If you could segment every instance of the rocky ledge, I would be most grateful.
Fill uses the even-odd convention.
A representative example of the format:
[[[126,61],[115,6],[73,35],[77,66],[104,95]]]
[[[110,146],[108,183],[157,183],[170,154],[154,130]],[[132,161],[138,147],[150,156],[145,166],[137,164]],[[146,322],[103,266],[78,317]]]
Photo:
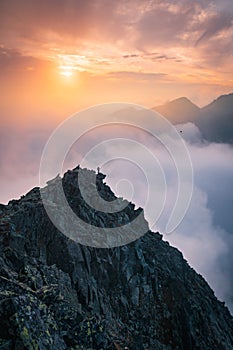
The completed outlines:
[[[193,270],[183,258],[182,254],[163,240],[161,235],[150,231],[130,244],[113,248],[95,248],[79,244],[61,233],[51,222],[44,208],[39,187],[35,188],[18,200],[12,200],[6,205],[0,205],[0,349],[33,349],[37,350],[84,349],[180,350],[233,350],[233,320],[228,310],[222,302],[218,301],[213,292],[203,278]],[[85,201],[80,192],[77,180],[80,172],[92,173],[88,170],[78,168],[64,174],[62,182],[66,197],[73,210],[83,220],[96,227],[121,227],[138,216],[143,211],[130,203],[118,213],[106,213],[94,210]],[[117,197],[103,181],[106,176],[100,173],[95,176],[98,192],[103,199],[110,202]],[[56,195],[56,180],[49,182],[43,190]],[[83,235],[80,227],[76,235]],[[90,187],[87,180],[87,192]]]

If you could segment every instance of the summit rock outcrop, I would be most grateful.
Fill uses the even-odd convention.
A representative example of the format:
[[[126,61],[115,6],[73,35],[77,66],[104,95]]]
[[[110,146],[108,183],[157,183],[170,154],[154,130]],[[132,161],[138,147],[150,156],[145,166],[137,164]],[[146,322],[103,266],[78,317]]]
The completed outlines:
[[[96,248],[83,245],[67,237],[52,224],[44,208],[39,187],[35,188],[19,199],[0,206],[0,349],[32,349],[43,350],[82,349],[179,350],[233,350],[233,319],[223,302],[218,301],[213,292],[204,279],[191,268],[178,250],[170,246],[159,233],[151,232],[148,228],[145,234],[129,244],[112,248]],[[136,210],[134,205],[128,202],[126,207],[117,213],[108,213],[95,210],[85,202],[78,186],[77,178],[80,172],[92,172],[86,169],[77,168],[64,174],[62,182],[66,198],[74,212],[84,221],[95,227],[119,227],[119,229],[142,213],[142,208]],[[96,184],[99,196],[110,203],[116,196],[104,182],[105,174],[96,174]],[[56,197],[56,181],[52,181],[42,190],[52,192]],[[86,181],[87,191],[91,188]]]

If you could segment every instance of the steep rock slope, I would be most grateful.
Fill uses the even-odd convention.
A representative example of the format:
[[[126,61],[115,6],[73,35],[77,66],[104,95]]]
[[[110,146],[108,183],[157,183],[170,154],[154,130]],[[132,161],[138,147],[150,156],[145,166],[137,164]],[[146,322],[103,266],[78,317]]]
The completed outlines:
[[[35,188],[20,199],[10,201],[7,206],[0,205],[0,349],[123,349],[127,347],[133,350],[141,349],[186,350],[196,349],[203,350],[233,350],[233,320],[227,308],[217,300],[205,280],[192,269],[183,258],[181,253],[163,240],[161,234],[148,231],[143,237],[123,247],[99,249],[81,245],[69,239],[57,230],[50,221],[44,209],[40,194],[39,188]],[[66,196],[73,209],[84,220],[96,226],[107,227],[120,226],[136,217],[142,210],[136,210],[131,202],[122,212],[113,214],[96,212],[85,203],[78,188],[77,177],[80,172],[90,172],[86,169],[75,169],[65,174],[62,181]],[[97,174],[96,181],[98,190],[102,198],[109,201],[116,198],[109,187],[103,182],[105,175]],[[44,191],[56,191],[56,182],[50,182]]]

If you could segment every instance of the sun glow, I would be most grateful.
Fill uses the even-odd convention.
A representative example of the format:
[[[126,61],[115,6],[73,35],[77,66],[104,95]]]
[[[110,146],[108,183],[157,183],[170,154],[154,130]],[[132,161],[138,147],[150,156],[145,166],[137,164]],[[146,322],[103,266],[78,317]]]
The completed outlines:
[[[74,74],[73,73],[72,71],[64,70],[65,71],[61,71],[60,74],[66,77],[70,77]]]
[[[73,76],[74,72],[74,67],[68,66],[61,66],[59,67],[60,69],[60,74],[66,77],[69,77]]]
[[[85,71],[84,70],[86,69],[84,67],[88,65],[89,61],[87,60],[85,56],[75,55],[68,55],[60,54],[58,55],[57,56],[57,60],[60,64],[59,67],[60,71],[60,75],[61,75],[68,78],[73,76],[75,72]]]

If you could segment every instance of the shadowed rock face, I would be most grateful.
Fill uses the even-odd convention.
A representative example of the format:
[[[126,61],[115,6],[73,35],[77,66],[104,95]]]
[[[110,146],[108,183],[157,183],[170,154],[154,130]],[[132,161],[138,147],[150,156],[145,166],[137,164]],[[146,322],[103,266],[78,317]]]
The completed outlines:
[[[123,349],[127,347],[133,350],[141,349],[186,350],[196,349],[203,350],[233,350],[233,320],[227,308],[216,299],[213,292],[203,278],[190,267],[177,249],[170,247],[168,243],[163,241],[160,234],[149,231],[136,241],[122,247],[101,249],[84,246],[69,239],[57,230],[50,221],[44,209],[40,196],[39,188],[35,188],[19,200],[13,200],[6,206],[0,206],[0,349]],[[73,209],[85,220],[93,225],[111,227],[114,221],[122,225],[136,217],[138,213],[130,202],[123,213],[109,214],[95,212],[83,202],[76,179],[77,171],[68,171],[63,178],[63,185],[67,198]],[[110,188],[103,183],[104,175],[100,174],[97,178],[97,186],[101,197],[109,201],[115,198]],[[54,191],[56,185],[51,181],[44,191]]]

